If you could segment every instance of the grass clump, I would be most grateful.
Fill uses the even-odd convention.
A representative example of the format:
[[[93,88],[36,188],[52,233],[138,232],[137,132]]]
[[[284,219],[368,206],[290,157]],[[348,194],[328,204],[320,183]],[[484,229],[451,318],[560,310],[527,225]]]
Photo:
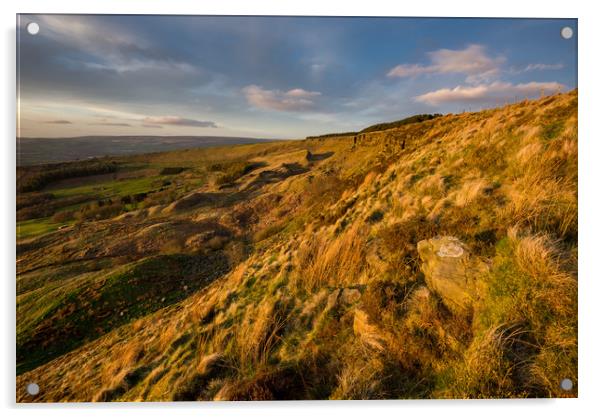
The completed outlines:
[[[364,248],[363,234],[359,225],[350,228],[332,242],[324,237],[320,237],[301,243],[298,255],[298,279],[300,286],[309,292],[326,285],[341,285],[345,283],[350,283],[359,278],[363,268],[366,254]]]
[[[458,367],[453,371],[455,386],[448,380],[447,395],[464,398],[573,396],[560,390],[560,381],[567,377],[577,382],[576,329],[576,280],[569,261],[564,258],[558,244],[544,235],[521,235],[515,227],[509,231],[509,236],[498,243],[492,271],[487,280],[487,293],[476,306],[474,325],[475,336]]]

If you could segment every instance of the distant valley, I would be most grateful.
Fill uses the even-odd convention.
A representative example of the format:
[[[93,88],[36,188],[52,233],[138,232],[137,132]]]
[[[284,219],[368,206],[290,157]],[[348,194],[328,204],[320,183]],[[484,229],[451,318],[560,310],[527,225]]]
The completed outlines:
[[[83,137],[59,138],[17,138],[17,166],[24,166],[51,163],[74,161],[106,156],[119,156],[195,148],[202,148],[228,145],[261,143],[271,141],[267,139],[239,137],[202,136],[81,136]]]

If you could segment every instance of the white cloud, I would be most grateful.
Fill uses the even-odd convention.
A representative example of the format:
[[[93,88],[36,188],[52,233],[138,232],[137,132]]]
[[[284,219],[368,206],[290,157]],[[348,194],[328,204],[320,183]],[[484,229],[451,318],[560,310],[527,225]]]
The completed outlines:
[[[210,121],[201,121],[192,119],[184,118],[177,116],[150,116],[143,119],[142,122],[147,125],[169,125],[178,126],[201,127],[205,127],[216,128],[217,126],[214,122]]]
[[[285,93],[285,96],[290,97],[295,97],[304,98],[318,96],[322,94],[318,92],[307,91],[303,89],[297,88],[293,89],[292,89]]]
[[[482,84],[474,86],[458,86],[454,88],[445,88],[423,94],[415,97],[416,101],[432,105],[436,105],[453,102],[460,103],[492,102],[498,100],[511,100],[516,97],[523,98],[527,95],[531,97],[540,95],[541,93],[552,94],[567,87],[557,82],[533,82],[518,84],[497,81],[489,84]]]
[[[320,74],[326,69],[327,65],[322,63],[312,63],[310,66],[311,71],[314,75],[318,75]]]
[[[125,61],[116,60],[112,62],[103,64],[95,63],[84,63],[83,65],[88,68],[95,70],[105,70],[114,71],[121,74],[129,72],[134,72],[147,70],[168,72],[169,71],[177,71],[183,73],[194,73],[198,70],[193,66],[184,62],[179,62],[167,60],[134,59]]]
[[[553,64],[533,63],[521,68],[511,68],[508,73],[514,74],[518,74],[528,72],[537,71],[554,70],[558,70],[564,68],[564,65],[561,63]]]
[[[402,64],[396,66],[388,72],[387,76],[392,77],[398,77],[400,78],[411,77],[423,74],[437,72],[437,69],[433,66],[424,66],[417,64]]]
[[[565,66],[564,65],[560,63],[556,64],[543,64],[540,63],[536,64],[529,64],[525,69],[526,72],[537,70],[556,70],[561,69]]]
[[[211,121],[205,121],[171,115],[163,116],[149,116],[143,113],[127,112],[100,106],[78,100],[70,101],[38,101],[28,102],[26,106],[29,110],[34,110],[45,115],[50,114],[60,114],[73,113],[87,116],[97,119],[93,122],[87,124],[102,126],[132,126],[139,123],[145,127],[161,128],[167,126],[204,127],[213,128],[222,127]],[[41,119],[41,123],[64,124],[76,124],[69,121],[60,119],[48,120]]]
[[[487,54],[484,45],[473,44],[461,50],[442,49],[428,53],[430,60],[430,65],[410,64],[398,65],[389,71],[388,77],[413,77],[425,74],[465,74],[467,85],[459,85],[454,88],[444,88],[414,97],[416,101],[432,105],[455,102],[460,103],[484,103],[505,100],[511,100],[516,97],[535,96],[541,95],[542,89],[545,95],[566,87],[556,82],[533,82],[518,84],[503,81],[499,79],[502,72],[502,66],[506,60],[503,56],[492,57]],[[511,68],[505,72],[513,74],[536,71],[562,69],[562,64],[552,64],[532,63],[520,69]]]
[[[505,62],[505,58],[500,56],[496,57],[487,56],[484,45],[473,44],[464,49],[458,50],[442,49],[428,53],[431,63],[430,65],[410,64],[402,64],[395,67],[390,70],[387,75],[390,77],[411,77],[429,73],[444,74],[458,73],[467,75],[466,81],[470,83],[480,82],[493,79],[499,74],[501,65]]]
[[[252,105],[259,108],[282,111],[305,111],[311,109],[314,104],[313,99],[321,95],[320,92],[309,91],[299,88],[295,88],[285,92],[278,90],[272,90],[264,89],[256,85],[249,85],[242,90],[245,95],[248,102]]]

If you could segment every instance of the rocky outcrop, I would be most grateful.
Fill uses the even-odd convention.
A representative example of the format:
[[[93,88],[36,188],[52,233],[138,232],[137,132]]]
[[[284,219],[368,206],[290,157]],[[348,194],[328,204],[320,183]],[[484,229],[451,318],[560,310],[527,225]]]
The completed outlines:
[[[455,237],[447,236],[420,241],[417,248],[422,262],[422,270],[428,287],[440,296],[445,305],[453,312],[457,314],[470,314],[475,301],[481,296],[484,275],[488,270],[488,265],[470,253],[468,247]]]

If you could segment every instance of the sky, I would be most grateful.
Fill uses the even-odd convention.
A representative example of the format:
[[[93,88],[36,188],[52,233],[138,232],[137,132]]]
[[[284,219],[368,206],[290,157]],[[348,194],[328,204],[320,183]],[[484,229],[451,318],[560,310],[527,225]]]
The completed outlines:
[[[66,137],[90,135],[169,135],[236,136],[267,138],[302,138],[309,135],[358,130],[375,123],[395,120],[421,113],[452,113],[498,106],[510,102],[577,88],[577,20],[571,19],[481,19],[186,16],[79,15],[20,15],[17,26],[18,80],[18,137]],[[39,33],[31,36],[26,29],[30,22],[39,23]],[[572,27],[574,35],[570,40],[561,37],[561,28]]]

